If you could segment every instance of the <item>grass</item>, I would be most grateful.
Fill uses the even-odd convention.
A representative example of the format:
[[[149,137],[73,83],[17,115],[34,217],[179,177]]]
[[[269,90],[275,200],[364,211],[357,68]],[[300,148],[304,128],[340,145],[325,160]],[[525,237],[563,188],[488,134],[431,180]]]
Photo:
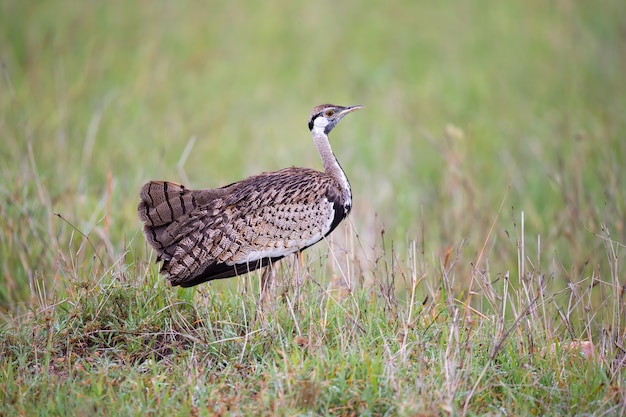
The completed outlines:
[[[625,414],[626,282],[624,278],[626,115],[622,76],[626,71],[622,1],[590,5],[583,2],[436,2],[337,2],[254,4],[250,2],[203,6],[179,3],[33,3],[8,0],[0,4],[0,271],[0,415],[603,415]],[[184,290],[168,287],[144,242],[135,212],[139,187],[148,179],[165,178],[196,187],[215,187],[258,172],[292,165],[320,167],[319,159],[305,129],[306,115],[312,106],[327,101],[367,106],[342,122],[331,137],[336,154],[350,177],[355,199],[350,221],[305,254],[299,267],[290,259],[280,263],[271,304],[259,306],[257,274]],[[582,342],[593,342],[593,355],[581,355]]]

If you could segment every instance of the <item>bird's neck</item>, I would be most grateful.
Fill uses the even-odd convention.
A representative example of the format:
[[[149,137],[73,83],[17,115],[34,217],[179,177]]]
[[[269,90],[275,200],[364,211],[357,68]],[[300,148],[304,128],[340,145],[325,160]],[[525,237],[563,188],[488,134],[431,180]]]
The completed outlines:
[[[328,136],[322,131],[313,128],[312,133],[313,139],[316,146],[321,157],[325,173],[334,178],[338,183],[348,200],[351,200],[351,190],[349,182],[345,173],[336,158],[331,148]]]

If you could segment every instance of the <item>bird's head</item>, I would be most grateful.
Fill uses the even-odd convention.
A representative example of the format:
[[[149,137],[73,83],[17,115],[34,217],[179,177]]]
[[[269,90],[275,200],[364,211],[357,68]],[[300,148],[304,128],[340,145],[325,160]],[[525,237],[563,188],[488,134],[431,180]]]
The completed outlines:
[[[311,131],[317,130],[328,135],[331,131],[345,115],[353,111],[364,108],[360,105],[351,106],[347,107],[329,104],[323,104],[315,107],[312,111],[309,119],[308,126]]]

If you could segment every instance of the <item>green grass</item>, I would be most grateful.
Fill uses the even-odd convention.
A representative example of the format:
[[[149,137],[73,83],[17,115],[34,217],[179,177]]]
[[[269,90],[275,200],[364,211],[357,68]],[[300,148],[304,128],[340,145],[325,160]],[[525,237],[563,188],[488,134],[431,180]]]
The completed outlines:
[[[626,413],[626,280],[623,270],[626,236],[626,115],[623,2],[476,2],[472,3],[407,1],[231,3],[225,4],[26,2],[8,0],[0,5],[0,415],[620,415]],[[259,306],[257,274],[184,290],[172,288],[159,276],[136,215],[139,187],[149,179],[170,179],[194,187],[216,187],[256,173],[292,165],[321,167],[305,126],[308,111],[321,102],[367,106],[342,122],[330,138],[353,187],[354,209],[349,222],[303,256],[303,266],[294,270],[293,260],[282,261],[269,305]],[[570,342],[593,341],[596,355],[585,360]],[[300,274],[306,278],[300,289],[293,278]]]

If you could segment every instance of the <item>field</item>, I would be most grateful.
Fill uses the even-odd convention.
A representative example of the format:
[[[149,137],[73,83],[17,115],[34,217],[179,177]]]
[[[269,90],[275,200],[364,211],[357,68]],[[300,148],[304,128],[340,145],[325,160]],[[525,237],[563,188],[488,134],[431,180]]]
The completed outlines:
[[[34,2],[3,0],[0,11],[0,416],[62,415],[143,416],[188,415],[401,415],[626,415],[626,113],[626,4],[621,0],[495,2],[358,1],[193,3],[189,2]],[[294,165],[322,168],[305,123],[312,106],[327,102],[366,107],[346,117],[330,136],[333,148],[352,184],[355,206],[348,220],[330,236],[297,258],[280,261],[268,303],[260,303],[259,272],[185,289],[171,287],[158,273],[154,252],[147,247],[136,211],[140,186],[149,179],[168,179],[196,188],[221,186],[257,173]]]

